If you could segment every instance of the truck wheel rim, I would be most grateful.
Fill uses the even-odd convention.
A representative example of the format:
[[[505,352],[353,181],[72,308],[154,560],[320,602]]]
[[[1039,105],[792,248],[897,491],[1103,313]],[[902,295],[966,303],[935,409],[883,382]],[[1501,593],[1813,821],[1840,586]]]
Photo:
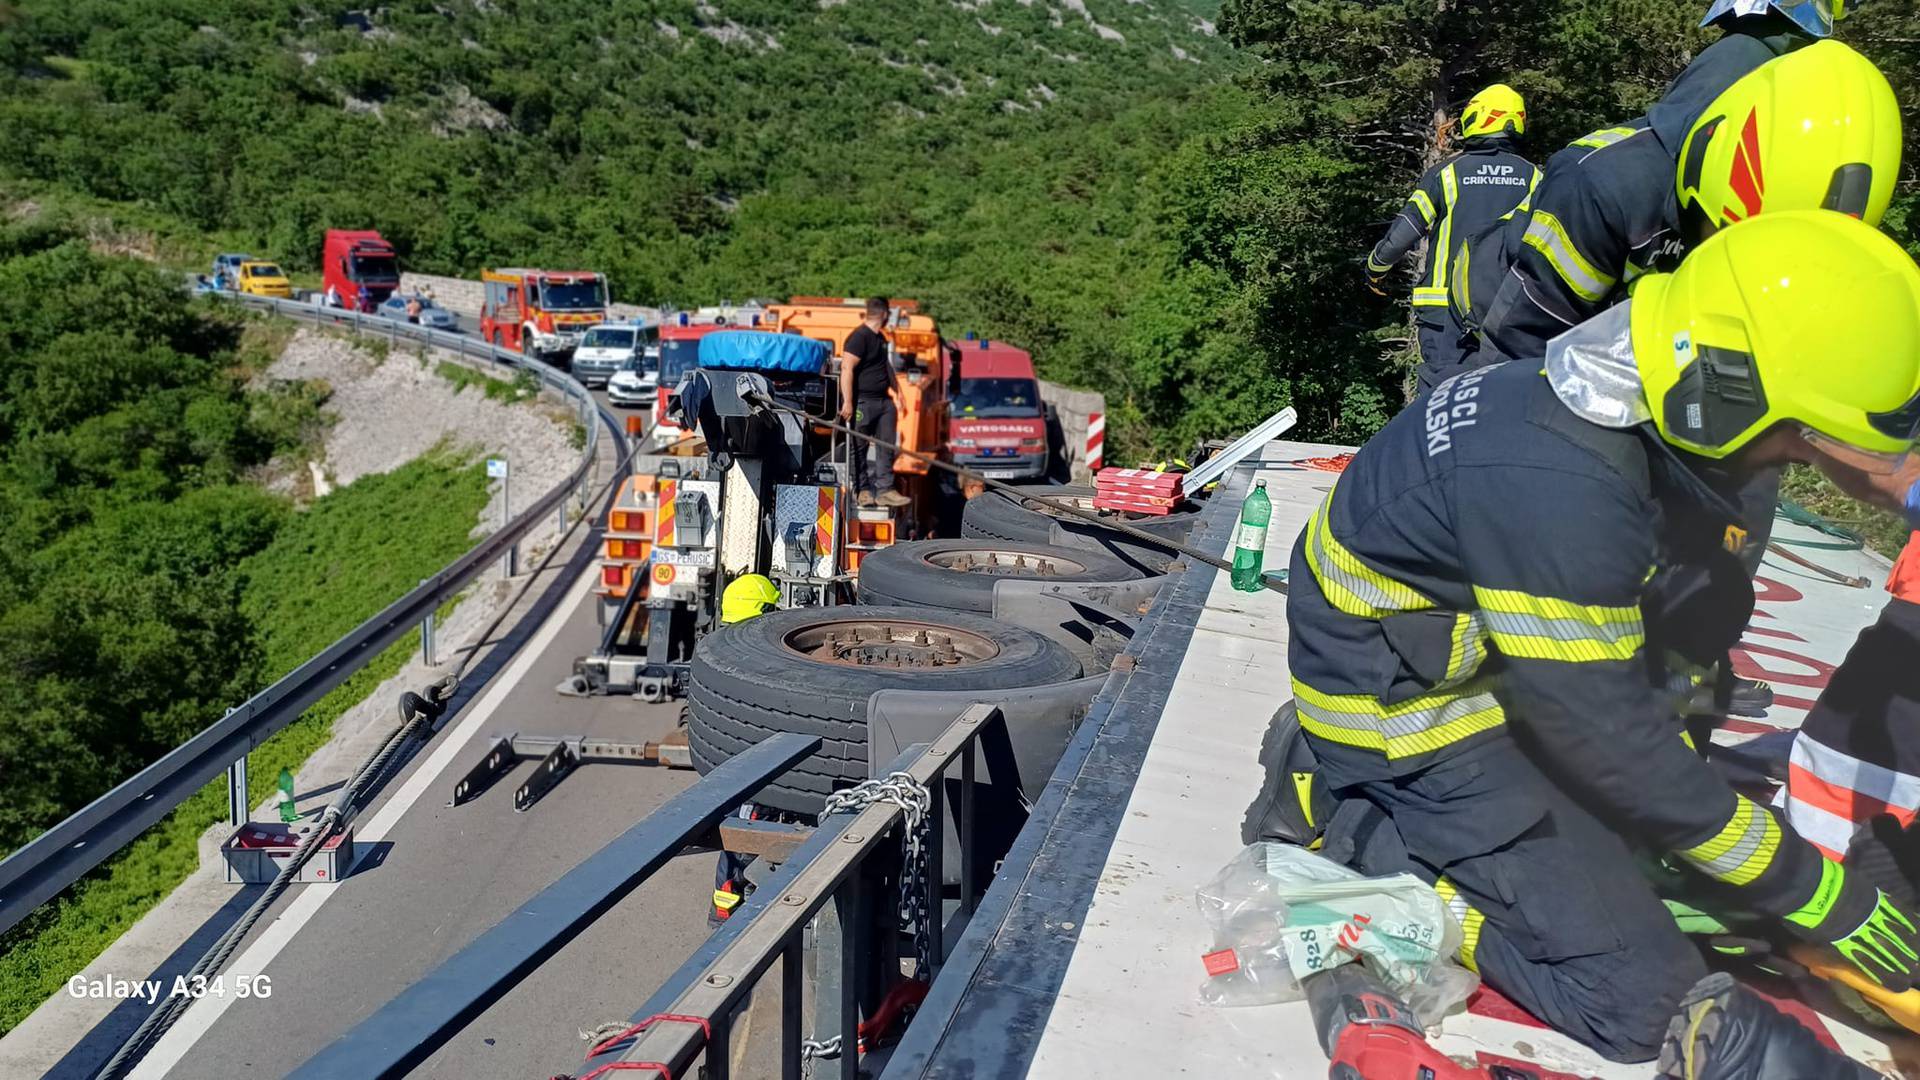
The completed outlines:
[[[970,549],[929,552],[922,557],[926,563],[954,572],[1018,578],[1041,578],[1084,574],[1088,571],[1085,565],[1071,558],[1016,549]]]
[[[949,626],[904,620],[850,619],[814,624],[789,632],[781,642],[787,650],[816,661],[846,666],[888,668],[946,668],[965,667],[988,661],[999,655],[1000,646],[987,637]]]

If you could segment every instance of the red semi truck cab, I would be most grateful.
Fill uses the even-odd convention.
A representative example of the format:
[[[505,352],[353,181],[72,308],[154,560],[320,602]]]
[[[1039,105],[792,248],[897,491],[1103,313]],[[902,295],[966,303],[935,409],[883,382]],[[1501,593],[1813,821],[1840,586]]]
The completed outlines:
[[[950,395],[949,446],[953,461],[993,479],[1024,479],[1045,477],[1049,459],[1047,419],[1030,353],[1007,343],[970,338],[949,344],[947,352]]]
[[[330,230],[325,233],[323,260],[324,297],[337,300],[338,305],[351,310],[372,311],[393,294],[399,285],[399,270],[395,250],[378,232],[370,230]]]

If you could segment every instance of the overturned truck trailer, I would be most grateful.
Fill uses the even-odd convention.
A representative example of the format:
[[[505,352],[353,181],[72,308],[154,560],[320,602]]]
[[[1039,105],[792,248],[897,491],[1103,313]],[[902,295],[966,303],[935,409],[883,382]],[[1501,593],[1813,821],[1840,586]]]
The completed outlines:
[[[605,1077],[613,1067],[665,1075],[852,1076],[1325,1075],[1329,1066],[1305,1001],[1227,1010],[1198,1004],[1210,937],[1193,892],[1243,847],[1243,820],[1266,780],[1259,757],[1271,717],[1290,696],[1284,594],[1234,592],[1223,573],[1163,551],[1130,564],[1016,498],[983,511],[974,542],[916,556],[925,566],[875,580],[879,604],[776,613],[701,643],[725,645],[694,664],[689,741],[704,778],[543,894],[307,1063],[300,1077],[402,1076],[663,860],[701,843],[757,856],[759,885],[662,987],[633,1005],[629,1028],[602,1032],[583,1062],[553,1062],[570,1077]],[[1757,583],[1765,633],[1733,654],[1742,675],[1771,679],[1781,690],[1767,716],[1727,722],[1714,736],[1717,747],[1760,754],[1793,729],[1877,604],[1843,582],[1770,558]],[[1274,500],[1266,565],[1284,566],[1294,538],[1333,484],[1345,448],[1272,441],[1170,529],[1204,553],[1229,551],[1239,504],[1257,477]],[[1608,1063],[1483,987],[1441,1026],[1432,1044],[1463,1066],[1545,1078],[1646,1076],[1649,1067]],[[1906,1034],[1876,1028],[1829,986],[1807,981],[1764,986],[1781,1008],[1853,1058],[1878,1065],[1902,1058]],[[971,567],[991,562],[994,542],[1113,556],[1104,580],[1009,576],[978,589]],[[1881,574],[1871,555],[1843,551],[1822,556],[1852,578]],[[1782,521],[1774,536],[1791,541],[1802,527]]]

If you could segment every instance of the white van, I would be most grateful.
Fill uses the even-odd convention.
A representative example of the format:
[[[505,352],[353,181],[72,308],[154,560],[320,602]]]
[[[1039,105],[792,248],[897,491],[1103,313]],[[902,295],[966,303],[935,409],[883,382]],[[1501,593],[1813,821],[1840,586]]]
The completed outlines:
[[[636,323],[604,323],[587,329],[572,357],[571,374],[584,385],[594,387],[608,385],[615,375],[635,359],[643,360],[649,353],[658,358],[658,327]]]

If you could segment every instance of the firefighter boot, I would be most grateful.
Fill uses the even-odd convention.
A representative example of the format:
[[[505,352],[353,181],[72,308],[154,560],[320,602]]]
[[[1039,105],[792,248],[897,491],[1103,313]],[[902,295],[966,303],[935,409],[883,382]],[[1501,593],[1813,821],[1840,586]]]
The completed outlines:
[[[1263,739],[1259,760],[1265,777],[1261,790],[1243,820],[1242,843],[1276,841],[1317,849],[1336,802],[1319,776],[1315,756],[1301,728],[1294,702],[1289,701],[1276,712]]]
[[[1718,971],[1700,980],[1682,1000],[1680,1011],[1670,1023],[1658,1061],[1657,1076],[1666,1080],[1875,1080],[1880,1074],[1822,1045],[1812,1032],[1735,982],[1731,975]]]

